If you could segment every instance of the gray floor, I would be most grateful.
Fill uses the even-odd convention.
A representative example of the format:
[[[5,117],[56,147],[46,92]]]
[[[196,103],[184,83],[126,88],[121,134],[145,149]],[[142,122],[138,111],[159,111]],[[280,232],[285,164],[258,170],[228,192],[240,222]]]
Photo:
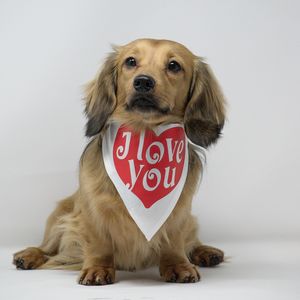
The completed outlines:
[[[14,269],[11,263],[12,253],[23,247],[0,247],[0,299],[6,300],[11,299],[63,299],[100,300],[118,299],[122,300],[187,299],[223,299],[244,299],[254,300],[259,299],[300,299],[300,241],[248,241],[246,242],[219,243],[213,245],[224,249],[228,257],[228,262],[218,267],[209,269],[201,268],[202,279],[199,283],[191,284],[179,284],[165,283],[160,280],[157,268],[133,273],[125,272],[117,272],[117,283],[107,286],[87,287],[76,284],[77,272],[44,270],[23,271]]]

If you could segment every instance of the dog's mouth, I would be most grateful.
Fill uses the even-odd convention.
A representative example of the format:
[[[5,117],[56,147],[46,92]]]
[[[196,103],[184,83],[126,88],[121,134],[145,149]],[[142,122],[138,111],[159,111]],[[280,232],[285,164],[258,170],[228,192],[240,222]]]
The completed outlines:
[[[135,95],[126,105],[126,110],[131,111],[137,111],[135,110],[145,113],[153,113],[167,114],[170,110],[168,107],[164,108],[160,107],[158,103],[158,101],[155,97],[148,95],[147,96],[143,95]]]

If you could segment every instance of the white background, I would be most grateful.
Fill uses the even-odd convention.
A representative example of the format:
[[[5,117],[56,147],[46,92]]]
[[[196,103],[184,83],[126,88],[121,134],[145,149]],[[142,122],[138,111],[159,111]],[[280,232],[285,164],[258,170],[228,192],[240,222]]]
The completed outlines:
[[[299,86],[300,54],[300,4],[296,1],[87,1],[0,1],[0,140],[0,242],[2,246],[35,245],[41,241],[45,220],[58,200],[72,193],[77,187],[78,163],[80,155],[87,141],[84,137],[85,119],[83,115],[82,86],[93,77],[105,56],[110,50],[110,44],[124,44],[141,37],[166,38],[183,43],[196,54],[204,56],[212,67],[223,88],[229,104],[228,117],[222,140],[207,153],[208,162],[201,188],[194,202],[194,212],[199,218],[202,240],[216,245],[263,240],[277,240],[286,251],[285,241],[299,241],[300,235],[299,201],[300,197],[299,177],[300,159],[300,91]],[[295,256],[296,249],[291,247],[289,258],[299,264],[299,256]],[[261,247],[253,245],[253,252]],[[275,245],[269,249],[278,249]]]

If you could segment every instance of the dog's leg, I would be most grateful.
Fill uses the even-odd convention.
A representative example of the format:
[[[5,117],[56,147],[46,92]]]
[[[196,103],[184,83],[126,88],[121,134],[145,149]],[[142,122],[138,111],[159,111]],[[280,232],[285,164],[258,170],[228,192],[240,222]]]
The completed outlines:
[[[113,248],[110,236],[108,234],[104,234],[100,237],[95,235],[92,236],[90,231],[88,238],[89,242],[84,246],[84,260],[82,269],[78,280],[79,284],[86,285],[103,285],[110,284],[114,283],[115,279],[115,270],[114,263]]]
[[[48,259],[44,252],[40,249],[37,247],[30,247],[25,249],[14,254],[13,259],[13,264],[15,264],[17,269],[28,270],[35,269],[45,263]]]
[[[62,234],[62,233],[58,226],[59,218],[72,211],[74,204],[74,197],[76,194],[61,201],[60,201],[56,208],[48,218],[45,231],[44,238],[42,244],[38,247],[30,247],[25,249],[18,252],[13,255],[13,264],[15,264],[17,269],[28,270],[39,268],[42,265],[47,262],[49,256],[55,255],[57,253]]]
[[[190,262],[198,266],[203,267],[212,267],[217,265],[224,261],[224,255],[223,251],[216,248],[210,246],[204,245],[199,241],[198,237],[198,228],[196,218],[192,216],[188,218],[182,230],[185,234],[184,245],[185,243],[185,253],[189,258]]]
[[[160,266],[159,264],[160,273],[163,279],[168,282],[178,282],[185,283],[196,282],[200,280],[200,276],[196,266],[190,263],[185,253],[183,239],[181,239],[180,234],[178,234],[173,236],[173,237],[169,235],[169,241],[162,244],[160,256]]]
[[[204,245],[202,245],[198,240],[196,244],[194,247],[190,252],[189,254],[190,260],[193,264],[203,267],[212,267],[217,265],[223,262],[224,260],[224,254],[222,250],[210,246]]]

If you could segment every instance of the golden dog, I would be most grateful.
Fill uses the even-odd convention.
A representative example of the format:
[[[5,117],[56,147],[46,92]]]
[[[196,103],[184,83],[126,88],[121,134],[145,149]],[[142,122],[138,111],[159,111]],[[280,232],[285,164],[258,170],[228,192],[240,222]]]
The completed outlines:
[[[189,162],[187,179],[180,197],[173,211],[161,228],[149,242],[145,238],[130,216],[113,184],[106,172],[101,152],[103,134],[110,122],[114,121],[131,126],[137,130],[148,129],[162,124],[175,123],[183,124],[188,138],[196,144],[207,147],[218,139],[224,123],[225,115],[225,102],[221,91],[215,78],[207,64],[181,44],[166,40],[140,39],[120,47],[116,47],[106,60],[102,69],[86,87],[86,113],[88,120],[85,134],[92,138],[81,156],[80,167],[79,189],[71,196],[59,202],[56,208],[48,219],[43,242],[39,247],[31,247],[14,254],[14,263],[18,269],[56,268],[81,270],[78,283],[85,285],[101,285],[113,283],[115,279],[115,270],[133,270],[157,265],[164,280],[170,282],[197,282],[200,277],[196,266],[214,266],[223,261],[223,251],[201,244],[197,236],[197,223],[191,213],[191,203],[199,178],[202,166],[200,161],[193,149],[189,147]]]

